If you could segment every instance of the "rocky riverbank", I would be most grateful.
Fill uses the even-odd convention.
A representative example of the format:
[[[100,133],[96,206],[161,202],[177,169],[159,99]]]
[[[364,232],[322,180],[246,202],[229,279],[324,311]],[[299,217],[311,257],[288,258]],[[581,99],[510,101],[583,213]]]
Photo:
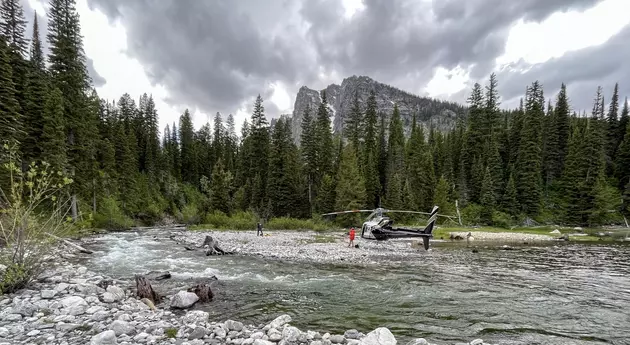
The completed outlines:
[[[320,233],[309,231],[267,231],[263,237],[257,236],[255,231],[189,231],[181,230],[173,233],[170,238],[182,246],[199,248],[208,234],[218,241],[220,246],[226,251],[244,255],[251,255],[284,260],[311,263],[347,264],[370,265],[374,264],[385,265],[395,265],[431,255],[432,249],[425,251],[420,240],[416,239],[398,239],[386,241],[374,241],[362,239],[358,235],[353,242],[359,247],[348,247],[348,237],[343,233]],[[473,232],[473,244],[482,243],[489,246],[493,243],[533,243],[554,240],[552,236],[521,233],[511,233]],[[459,236],[460,240],[456,241],[466,243],[466,233],[453,232],[453,236]],[[439,239],[433,239],[432,244],[450,242],[448,238],[443,240]]]
[[[58,255],[55,260],[49,262],[47,271],[40,275],[28,288],[11,295],[0,296],[0,345],[29,344],[69,345],[88,344],[96,345],[129,344],[166,344],[189,345],[214,344],[245,345],[330,345],[334,344],[363,345],[394,345],[398,342],[385,326],[374,330],[349,330],[342,334],[322,334],[311,331],[302,331],[291,325],[291,315],[270,315],[268,324],[248,325],[232,320],[221,321],[209,319],[209,314],[200,310],[185,310],[174,306],[183,307],[181,299],[168,296],[156,306],[146,300],[137,300],[131,282],[117,280],[90,272],[85,267],[68,263]],[[410,344],[417,345],[430,344],[424,339],[414,339]],[[476,345],[484,344],[480,338],[469,343]],[[183,296],[185,291],[177,294]]]

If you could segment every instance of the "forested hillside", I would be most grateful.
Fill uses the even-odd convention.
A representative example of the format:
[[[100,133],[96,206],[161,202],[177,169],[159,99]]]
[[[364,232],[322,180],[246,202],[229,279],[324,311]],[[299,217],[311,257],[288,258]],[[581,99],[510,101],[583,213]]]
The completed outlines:
[[[519,109],[501,111],[497,79],[492,76],[484,88],[477,83],[470,94],[468,116],[445,134],[436,130],[425,130],[414,121],[409,139],[405,139],[400,112],[396,106],[385,129],[384,116],[379,116],[373,90],[364,109],[355,103],[343,129],[348,145],[332,134],[331,118],[325,97],[316,109],[307,109],[302,118],[300,148],[292,141],[291,124],[284,117],[271,126],[265,115],[263,100],[258,96],[251,117],[237,134],[232,116],[223,119],[218,113],[213,122],[195,131],[189,111],[185,110],[177,123],[158,129],[158,113],[151,95],[123,95],[115,102],[101,99],[93,88],[87,72],[77,11],[72,0],[51,0],[47,33],[42,36],[36,22],[26,24],[19,0],[7,0],[1,8],[0,77],[0,138],[18,149],[25,169],[29,163],[44,161],[73,179],[66,192],[73,201],[73,218],[86,226],[126,227],[132,223],[151,224],[170,218],[189,223],[200,223],[219,212],[229,215],[243,211],[261,218],[284,217],[308,218],[328,211],[378,206],[427,211],[436,203],[445,214],[453,213],[457,199],[466,224],[492,224],[505,226],[532,219],[542,223],[550,222],[581,225],[599,225],[622,221],[630,206],[630,128],[627,102],[620,102],[616,87],[605,104],[602,89],[593,90],[594,100],[591,114],[572,113],[564,84],[559,94],[544,97],[542,84],[534,82],[528,87]],[[50,53],[45,57],[41,49],[43,36],[50,43]],[[5,191],[10,176],[3,170],[0,180]],[[24,37],[26,25],[33,25],[33,38]]]

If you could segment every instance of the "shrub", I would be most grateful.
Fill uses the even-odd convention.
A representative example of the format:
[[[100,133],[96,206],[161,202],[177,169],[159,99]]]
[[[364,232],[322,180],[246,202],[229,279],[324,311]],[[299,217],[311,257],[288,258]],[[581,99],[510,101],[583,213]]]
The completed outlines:
[[[24,287],[28,285],[33,277],[41,273],[43,264],[48,259],[54,238],[65,235],[70,228],[64,221],[70,211],[70,199],[64,201],[58,198],[66,186],[72,182],[60,172],[52,171],[49,164],[44,162],[38,165],[31,163],[24,172],[21,162],[18,158],[15,147],[5,144],[4,148],[7,152],[7,158],[2,167],[5,171],[7,179],[3,185],[6,189],[0,188],[0,239],[5,247],[0,253],[0,264],[5,267],[0,277],[0,293],[9,293]]]
[[[99,211],[94,218],[94,226],[100,228],[111,230],[125,230],[131,228],[133,225],[133,221],[120,210],[117,200],[111,197],[108,197],[103,199],[99,205]]]

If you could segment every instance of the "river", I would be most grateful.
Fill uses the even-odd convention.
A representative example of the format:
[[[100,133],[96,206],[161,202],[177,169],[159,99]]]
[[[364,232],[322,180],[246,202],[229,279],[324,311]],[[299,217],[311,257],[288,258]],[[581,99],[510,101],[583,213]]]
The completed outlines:
[[[422,258],[397,267],[380,267],[360,268],[351,266],[302,264],[237,255],[230,256],[206,257],[199,252],[181,250],[169,240],[167,230],[102,234],[90,248],[96,251],[84,265],[96,272],[123,279],[152,270],[169,270],[173,276],[167,283],[156,284],[156,290],[165,293],[173,293],[190,285],[194,279],[215,276],[219,279],[213,286],[215,301],[197,308],[210,312],[211,319],[221,320],[232,319],[254,324],[266,323],[281,314],[289,314],[294,318],[292,324],[303,330],[337,333],[353,328],[365,333],[381,326],[388,327],[401,343],[419,336],[440,344],[464,342],[477,338],[497,344],[630,344],[630,246],[621,244],[582,244],[574,243],[518,247],[513,250],[486,248],[474,254],[469,248],[439,244]]]

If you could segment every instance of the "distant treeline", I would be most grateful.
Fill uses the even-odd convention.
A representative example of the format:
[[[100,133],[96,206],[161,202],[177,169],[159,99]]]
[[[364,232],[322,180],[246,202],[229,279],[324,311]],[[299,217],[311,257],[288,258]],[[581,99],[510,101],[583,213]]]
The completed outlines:
[[[241,133],[237,136],[233,117],[216,116],[213,122],[195,130],[188,109],[160,135],[157,111],[152,97],[145,94],[137,102],[126,93],[116,103],[101,100],[88,77],[77,11],[72,0],[51,0],[47,36],[51,51],[45,59],[35,16],[32,39],[24,38],[26,23],[19,0],[4,0],[0,9],[0,137],[18,145],[24,166],[33,161],[45,161],[74,179],[67,192],[77,206],[72,215],[91,226],[126,227],[133,220],[149,224],[170,216],[189,223],[200,223],[220,212],[228,215],[246,210],[265,220],[274,217],[308,218],[329,211],[381,206],[392,209],[428,210],[437,203],[445,214],[453,213],[455,200],[459,202],[465,223],[508,225],[530,218],[538,221],[582,225],[596,225],[622,221],[630,203],[630,132],[627,100],[619,117],[620,104],[616,86],[606,106],[601,89],[596,90],[591,116],[571,114],[565,87],[546,105],[542,85],[535,81],[528,88],[519,110],[500,110],[497,84],[494,74],[485,89],[476,83],[470,96],[467,116],[460,119],[456,127],[447,134],[413,124],[411,136],[406,140],[397,107],[385,126],[385,117],[378,115],[373,92],[363,110],[356,101],[344,127],[344,139],[333,135],[326,97],[317,109],[308,109],[303,118],[300,148],[292,142],[290,124],[284,118],[269,126],[261,97],[257,98],[251,119],[243,124]],[[0,181],[6,187],[6,173]]]

